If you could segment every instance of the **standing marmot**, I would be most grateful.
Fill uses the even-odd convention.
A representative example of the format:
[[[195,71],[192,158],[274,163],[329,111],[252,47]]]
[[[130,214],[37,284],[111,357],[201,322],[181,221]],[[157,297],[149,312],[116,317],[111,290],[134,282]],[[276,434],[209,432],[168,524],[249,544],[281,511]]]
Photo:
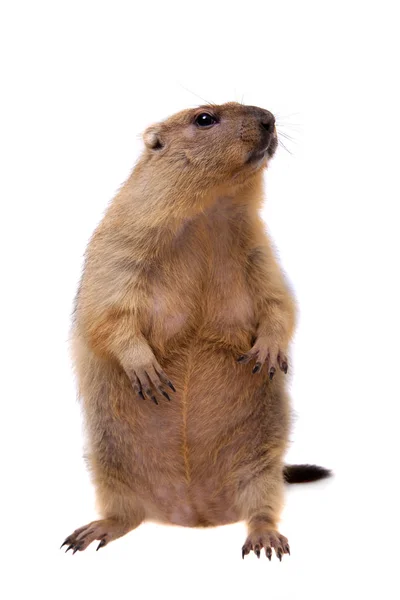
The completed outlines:
[[[262,201],[263,171],[276,149],[277,137],[273,114],[255,107],[231,103],[183,111],[144,132],[145,150],[133,172],[106,212],[88,247],[84,271],[77,298],[73,327],[73,353],[88,435],[88,456],[102,518],[77,530],[66,539],[67,549],[84,550],[93,540],[100,540],[99,548],[133,529],[146,520],[192,527],[221,525],[247,520],[248,537],[242,549],[243,555],[264,548],[269,559],[274,548],[278,557],[290,552],[287,539],[276,530],[282,503],[284,481],[307,481],[328,475],[328,471],[315,467],[284,467],[283,459],[288,439],[290,412],[285,383],[288,347],[295,327],[295,305],[265,233],[259,211]]]

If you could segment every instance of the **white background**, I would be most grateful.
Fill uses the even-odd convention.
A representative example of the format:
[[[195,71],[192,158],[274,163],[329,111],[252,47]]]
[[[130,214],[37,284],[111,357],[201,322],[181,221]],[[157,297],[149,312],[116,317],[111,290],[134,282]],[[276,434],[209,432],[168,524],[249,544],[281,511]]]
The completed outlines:
[[[1,342],[2,359],[1,446],[1,591],[4,598],[84,599],[89,598],[245,598],[294,599],[398,597],[398,460],[399,268],[399,164],[398,23],[394,2],[206,2],[70,2],[3,2],[0,15],[1,97]],[[335,469],[332,481],[289,489],[280,531],[289,537],[293,554],[282,561],[240,557],[246,530],[242,524],[204,531],[145,525],[97,553],[93,547],[72,557],[58,548],[70,531],[94,518],[94,495],[82,458],[81,421],[69,359],[67,341],[71,308],[86,243],[110,199],[128,174],[141,149],[140,134],[147,125],[178,110],[203,103],[195,94],[216,103],[235,100],[268,108],[277,114],[279,130],[294,139],[281,138],[292,154],[280,148],[266,176],[267,198],[264,214],[300,304],[300,321],[293,349],[292,394],[296,418],[288,462],[312,461]]]

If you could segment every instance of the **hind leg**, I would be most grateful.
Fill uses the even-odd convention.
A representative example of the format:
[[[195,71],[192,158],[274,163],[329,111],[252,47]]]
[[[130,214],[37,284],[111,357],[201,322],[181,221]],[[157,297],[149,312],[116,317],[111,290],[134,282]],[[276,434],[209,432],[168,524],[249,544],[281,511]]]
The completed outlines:
[[[281,465],[277,468],[269,470],[261,476],[248,483],[240,495],[239,500],[243,517],[247,521],[248,531],[248,536],[242,548],[242,558],[253,550],[259,559],[263,548],[267,557],[271,561],[273,549],[280,561],[284,554],[291,554],[287,538],[279,533],[277,525],[282,507],[284,483]]]
[[[107,484],[97,485],[97,497],[100,513],[105,518],[94,521],[85,526],[79,528],[66,538],[61,547],[67,545],[66,553],[72,548],[73,553],[85,550],[94,540],[99,540],[97,550],[112,541],[124,535],[135,528],[143,522],[144,518],[144,512],[136,498],[134,493],[118,482],[114,482],[113,485]]]
[[[73,548],[73,554],[77,551],[83,551],[95,540],[99,540],[100,542],[97,547],[97,550],[107,544],[111,541],[123,536],[131,530],[133,527],[123,523],[115,518],[110,518],[91,522],[87,525],[76,530],[69,536],[65,540],[61,547],[68,545],[66,552]]]
[[[276,555],[281,562],[283,554],[290,554],[290,549],[288,539],[279,533],[275,522],[264,518],[262,514],[256,516],[249,524],[249,529],[247,538],[242,548],[242,558],[253,550],[259,559],[263,548],[268,559],[271,560],[273,550],[275,550]]]

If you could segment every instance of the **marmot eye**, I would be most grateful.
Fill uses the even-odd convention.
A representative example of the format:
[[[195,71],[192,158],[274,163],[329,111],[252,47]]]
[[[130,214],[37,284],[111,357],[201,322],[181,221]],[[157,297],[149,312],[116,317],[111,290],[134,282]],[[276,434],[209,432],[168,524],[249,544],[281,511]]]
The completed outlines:
[[[217,123],[217,119],[207,113],[201,113],[201,114],[197,116],[195,120],[195,124],[200,127],[209,127]]]

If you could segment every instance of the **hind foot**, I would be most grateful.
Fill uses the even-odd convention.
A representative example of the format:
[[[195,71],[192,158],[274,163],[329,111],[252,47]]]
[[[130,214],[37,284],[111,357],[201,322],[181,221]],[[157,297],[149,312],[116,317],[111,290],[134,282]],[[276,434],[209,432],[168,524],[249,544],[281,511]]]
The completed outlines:
[[[290,550],[287,538],[275,530],[260,530],[254,531],[248,536],[246,541],[242,548],[242,559],[253,550],[259,559],[260,557],[261,549],[264,548],[267,558],[271,561],[272,553],[272,549],[274,549],[277,556],[281,562],[283,554],[290,554]]]
[[[84,551],[93,541],[98,540],[100,541],[96,550],[98,550],[103,547],[111,541],[116,539],[128,533],[132,528],[113,518],[95,521],[74,531],[71,535],[66,538],[61,547],[67,545],[66,553],[73,548],[73,554],[78,551]]]

